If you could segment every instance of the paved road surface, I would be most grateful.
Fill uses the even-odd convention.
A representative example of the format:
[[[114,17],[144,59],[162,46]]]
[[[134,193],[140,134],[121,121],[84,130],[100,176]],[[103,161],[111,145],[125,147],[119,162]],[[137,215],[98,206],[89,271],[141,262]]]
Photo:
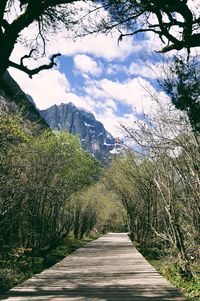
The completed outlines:
[[[187,301],[184,297],[158,273],[155,270],[133,246],[126,233],[118,233],[116,234],[108,234],[88,244],[52,267],[35,276],[14,288],[0,298],[0,300],[19,301],[31,301],[35,300],[40,301],[87,301],[91,300],[96,301],[129,301]]]

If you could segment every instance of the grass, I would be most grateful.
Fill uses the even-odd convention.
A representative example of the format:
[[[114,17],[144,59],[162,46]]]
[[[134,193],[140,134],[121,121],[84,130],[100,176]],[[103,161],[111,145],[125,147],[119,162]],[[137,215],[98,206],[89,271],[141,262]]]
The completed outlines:
[[[188,300],[193,301],[200,301],[200,273],[199,275],[200,268],[200,264],[196,263],[194,263],[191,265],[194,276],[192,279],[187,279],[180,276],[177,266],[173,262],[174,260],[170,258],[162,258],[160,259],[149,259],[149,261],[161,275],[162,275],[170,282],[184,293]]]
[[[178,289],[183,292],[188,301],[200,301],[200,263],[198,260],[194,262],[190,262],[190,266],[193,277],[191,279],[187,278],[180,274],[180,261],[176,257],[172,256],[172,252],[162,244],[158,244],[153,247],[151,246],[144,246],[134,241],[133,242],[134,245],[157,271],[166,279]]]
[[[84,245],[92,239],[88,238],[80,240],[76,240],[72,238],[67,238],[63,244],[59,246],[55,249],[42,257],[34,257],[22,256],[19,260],[15,260],[13,253],[7,254],[2,254],[0,251],[0,293],[9,289],[13,287],[31,277],[35,274],[42,272],[46,268],[50,267],[58,262],[68,255],[72,253],[79,248]]]

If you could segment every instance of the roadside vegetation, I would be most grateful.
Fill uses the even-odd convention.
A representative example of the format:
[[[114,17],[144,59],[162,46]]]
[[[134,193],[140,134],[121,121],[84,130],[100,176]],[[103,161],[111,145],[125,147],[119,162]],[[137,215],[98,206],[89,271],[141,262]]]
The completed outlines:
[[[41,272],[45,269],[50,267],[58,262],[68,255],[75,251],[77,249],[83,246],[92,239],[97,237],[90,236],[85,238],[81,240],[77,240],[70,236],[68,238],[64,239],[60,245],[52,251],[46,252],[41,253],[36,256],[32,256],[29,249],[24,250],[19,248],[10,250],[10,248],[7,253],[1,251],[0,256],[0,293],[7,290],[28,279],[34,275]],[[20,251],[23,253],[20,257],[16,258]]]
[[[124,222],[125,211],[120,204],[114,204],[114,194],[109,192],[105,194],[101,193],[103,188],[98,182],[101,172],[101,168],[98,162],[86,152],[81,149],[77,138],[65,132],[53,133],[49,131],[40,132],[40,134],[34,135],[37,125],[25,122],[21,116],[15,116],[11,114],[3,113],[0,118],[0,133],[1,141],[0,164],[0,184],[1,188],[0,197],[0,291],[7,289],[52,265],[92,238],[96,238],[99,234],[108,230],[120,229],[120,224]]]
[[[200,106],[199,97],[199,67],[198,60],[190,60],[186,63],[182,58],[175,58],[168,71],[164,70],[160,82],[161,86],[167,93],[166,99],[160,99],[160,94],[152,96],[152,112],[148,115],[144,114],[127,126],[122,123],[122,128],[130,147],[129,151],[115,159],[104,173],[103,180],[107,189],[116,193],[127,213],[127,226],[130,232],[130,236],[135,245],[142,253],[164,276],[184,292],[190,300],[200,300],[200,255],[199,251],[200,237],[200,168],[200,159],[199,112]],[[174,108],[181,108],[182,112]]]
[[[199,274],[200,268],[200,264],[196,262],[195,263],[191,263],[191,268],[193,272],[193,276],[190,280],[184,277],[180,274],[179,268],[175,259],[176,258],[170,257],[164,257],[156,260],[148,259],[150,257],[149,254],[146,254],[146,257],[149,261],[161,275],[162,275],[175,286],[182,291],[187,298],[188,300],[195,301],[199,301],[200,299],[200,279]]]
[[[104,172],[104,179],[107,189],[114,190],[127,212],[128,226],[133,243],[158,271],[178,288],[182,290],[189,300],[195,301],[200,300],[200,273],[199,248],[200,226],[199,222],[200,210],[200,192],[199,169],[200,164],[199,141],[199,134],[191,129],[187,116],[182,115],[177,119],[177,114],[173,115],[171,109],[168,113],[162,109],[150,120],[149,116],[144,120],[129,128],[123,127],[131,143],[139,150],[139,154],[130,151],[113,161],[110,167]]]

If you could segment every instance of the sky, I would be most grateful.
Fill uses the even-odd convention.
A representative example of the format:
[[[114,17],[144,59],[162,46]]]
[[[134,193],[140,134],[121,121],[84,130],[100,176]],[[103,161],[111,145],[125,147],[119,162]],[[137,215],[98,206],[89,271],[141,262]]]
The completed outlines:
[[[151,34],[145,34],[124,38],[118,45],[119,32],[115,31],[108,35],[99,34],[94,36],[88,36],[74,40],[67,38],[70,34],[63,28],[57,35],[52,37],[49,41],[46,50],[47,56],[59,52],[63,55],[57,60],[57,66],[50,70],[43,71],[31,79],[27,75],[22,72],[12,68],[8,69],[10,73],[22,88],[24,92],[32,96],[36,104],[39,109],[45,109],[55,104],[67,103],[72,102],[78,107],[83,108],[92,112],[98,120],[102,122],[107,130],[115,137],[122,137],[123,133],[119,124],[134,124],[135,119],[141,119],[144,114],[150,114],[152,110],[155,112],[158,103],[152,100],[152,96],[156,95],[156,99],[159,99],[161,103],[169,103],[169,98],[159,89],[156,79],[162,74],[158,69],[158,62],[163,62],[163,55],[156,54],[155,51],[161,49],[162,45],[158,38]],[[20,57],[28,52],[24,44],[18,43],[12,55],[12,60],[19,61]],[[34,37],[36,31],[34,25],[24,31],[24,40]],[[40,64],[38,60],[31,65]],[[42,62],[47,62],[47,59],[42,59]],[[174,53],[169,54],[171,57]]]

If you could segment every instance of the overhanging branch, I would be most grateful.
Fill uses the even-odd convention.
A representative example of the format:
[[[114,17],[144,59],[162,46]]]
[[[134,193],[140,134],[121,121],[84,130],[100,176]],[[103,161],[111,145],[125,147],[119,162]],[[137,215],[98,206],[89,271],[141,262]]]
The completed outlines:
[[[156,51],[154,52],[159,53],[164,53],[168,52],[172,50],[181,50],[183,48],[182,44],[177,44],[179,45],[173,44],[166,46],[161,49],[162,50]]]
[[[29,55],[25,56],[21,59],[21,63],[20,64],[14,63],[16,62],[9,61],[9,67],[12,67],[24,72],[29,75],[30,78],[32,78],[32,76],[39,73],[40,71],[45,70],[51,69],[54,66],[56,66],[55,59],[57,57],[61,55],[59,52],[58,54],[56,54],[52,55],[50,59],[50,63],[49,64],[45,64],[33,69],[29,69],[27,66],[23,65],[23,59],[30,57]]]
[[[178,43],[171,44],[163,48],[159,51],[156,52],[158,53],[164,53],[168,52],[172,50],[180,50],[184,48],[190,49],[191,48],[200,46],[200,33],[198,34],[193,34],[188,40],[184,41],[178,41]]]
[[[122,42],[123,37],[132,36],[138,34],[136,33],[151,32],[158,34],[162,34],[162,32],[151,28],[152,29],[148,28],[150,29],[146,28],[148,29],[139,29],[135,31],[128,33],[121,33],[118,39],[118,44],[121,40]]]
[[[24,62],[23,64],[24,59],[26,59],[31,58],[32,54],[36,49],[31,49],[28,55],[23,55],[25,56],[21,57],[20,61],[20,65],[23,66],[24,66]]]

